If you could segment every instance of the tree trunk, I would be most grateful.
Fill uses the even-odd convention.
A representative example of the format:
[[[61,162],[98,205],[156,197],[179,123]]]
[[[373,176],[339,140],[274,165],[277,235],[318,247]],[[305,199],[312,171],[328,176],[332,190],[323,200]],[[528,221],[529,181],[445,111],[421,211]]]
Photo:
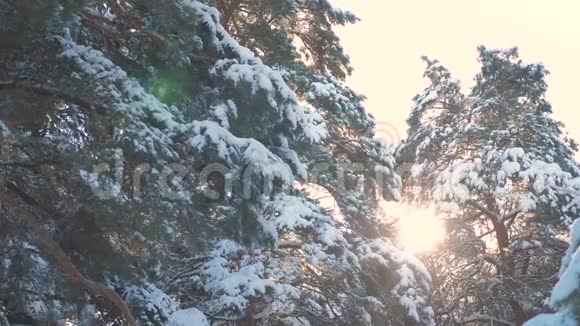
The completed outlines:
[[[244,326],[256,326],[257,324],[253,314],[254,305],[254,300],[250,299],[248,305],[246,309],[246,315],[242,321],[241,325]]]
[[[38,242],[43,252],[52,259],[60,271],[74,284],[95,296],[101,296],[113,304],[120,312],[129,326],[136,326],[136,322],[129,308],[124,300],[113,290],[103,285],[88,279],[84,277],[57,243],[52,239],[50,235],[29,211],[22,207],[19,202],[11,192],[7,183],[3,182],[1,175],[0,178],[0,203],[12,212],[12,215],[32,231]]]

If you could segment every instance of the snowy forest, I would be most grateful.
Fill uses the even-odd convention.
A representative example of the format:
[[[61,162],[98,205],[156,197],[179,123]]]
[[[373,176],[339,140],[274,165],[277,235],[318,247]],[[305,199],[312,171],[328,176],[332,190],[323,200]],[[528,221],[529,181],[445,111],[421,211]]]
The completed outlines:
[[[479,45],[474,54],[480,66],[472,87],[467,88],[437,59],[423,56],[427,89],[419,85],[408,113],[406,136],[398,143],[389,143],[376,134],[377,122],[364,106],[365,96],[347,86],[346,79],[354,70],[334,27],[357,23],[358,16],[325,0],[0,0],[0,326],[144,325],[195,326],[449,325],[580,326],[580,165],[576,159],[578,144],[566,134],[563,123],[555,119],[546,95],[548,68],[525,60],[516,48],[497,49]],[[391,202],[434,208],[446,231],[437,246],[419,255],[404,249],[397,236],[397,215],[384,206]]]

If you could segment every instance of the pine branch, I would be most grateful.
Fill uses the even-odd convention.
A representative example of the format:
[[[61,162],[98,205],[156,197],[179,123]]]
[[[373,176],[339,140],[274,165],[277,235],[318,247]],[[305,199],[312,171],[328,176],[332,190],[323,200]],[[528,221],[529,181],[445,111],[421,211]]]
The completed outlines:
[[[38,85],[30,85],[22,83],[11,81],[0,81],[0,91],[17,90],[21,90],[35,94],[43,96],[52,97],[58,98],[85,108],[95,109],[99,113],[104,113],[107,109],[103,105],[93,102],[87,99],[75,96],[64,92],[56,88]]]
[[[496,221],[500,221],[502,220],[500,215],[498,213],[491,210],[472,200],[468,200],[467,203],[473,207],[479,210],[489,217],[495,219]]]
[[[497,275],[501,275],[502,267],[500,263],[492,256],[489,254],[482,254],[481,257],[483,260],[495,266]]]
[[[45,254],[52,258],[58,269],[74,284],[95,296],[101,296],[113,304],[120,312],[129,326],[136,326],[136,322],[126,302],[113,290],[101,284],[85,278],[58,244],[52,239],[50,235],[37,219],[19,203],[20,191],[14,195],[16,192],[10,189],[16,186],[11,186],[0,177],[0,204],[12,212],[12,215],[31,230],[36,237],[41,248]]]
[[[500,325],[514,326],[514,324],[508,321],[499,319],[496,318],[488,315],[476,314],[472,315],[464,318],[460,320],[458,320],[454,321],[460,325],[475,324],[476,324],[480,322],[487,322],[496,323]]]
[[[54,164],[58,163],[55,161],[47,160],[43,160],[34,163],[18,162],[0,162],[0,166],[20,167],[23,168],[32,169],[37,168],[43,165]]]
[[[113,22],[108,21],[104,22],[100,17],[93,14],[88,10],[84,10],[79,13],[79,17],[89,25],[105,34],[109,37],[123,43],[126,39],[134,37],[143,36],[147,38],[158,48],[164,50],[170,47],[170,41],[160,34],[154,31],[145,30],[136,19],[129,17],[118,3],[113,9],[118,8],[113,12],[121,19],[125,19],[129,20],[129,24],[119,23],[126,31],[121,31],[106,25]],[[215,62],[218,58],[202,54],[197,54],[193,53],[189,55],[190,60],[202,62],[208,64]],[[116,3],[116,1],[109,1],[112,3]]]

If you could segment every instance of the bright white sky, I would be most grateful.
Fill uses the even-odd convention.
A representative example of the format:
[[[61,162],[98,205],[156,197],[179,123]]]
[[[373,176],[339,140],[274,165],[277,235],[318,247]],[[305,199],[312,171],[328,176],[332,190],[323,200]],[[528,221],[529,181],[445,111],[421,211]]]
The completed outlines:
[[[379,122],[387,122],[376,129],[388,140],[397,141],[406,136],[406,121],[412,102],[412,98],[428,84],[422,77],[425,65],[419,58],[423,55],[438,59],[461,81],[465,88],[473,85],[472,79],[479,69],[476,59],[476,47],[481,44],[491,47],[507,47],[518,46],[524,61],[543,62],[550,71],[548,96],[553,105],[556,118],[564,122],[571,136],[580,142],[580,102],[576,99],[580,94],[580,0],[380,0],[333,0],[337,6],[353,11],[362,21],[356,24],[336,29],[355,69],[354,75],[346,81],[350,86],[368,97],[366,106]],[[442,226],[430,209],[419,209],[391,204],[388,210],[391,215],[400,217],[400,240],[408,250],[418,253],[430,250],[443,234]]]
[[[413,96],[421,91],[428,84],[422,77],[424,65],[420,58],[421,54],[439,59],[465,86],[472,86],[472,79],[479,69],[476,59],[476,48],[480,43],[490,47],[505,47],[518,46],[524,61],[543,62],[550,71],[548,96],[554,107],[555,116],[566,124],[567,130],[573,138],[580,141],[580,104],[577,98],[580,92],[580,0],[574,0],[421,0],[333,0],[337,6],[354,12],[363,21],[337,30],[356,70],[348,82],[351,87],[367,96],[367,108],[377,119],[394,125],[401,138],[406,136],[406,119],[410,109]]]

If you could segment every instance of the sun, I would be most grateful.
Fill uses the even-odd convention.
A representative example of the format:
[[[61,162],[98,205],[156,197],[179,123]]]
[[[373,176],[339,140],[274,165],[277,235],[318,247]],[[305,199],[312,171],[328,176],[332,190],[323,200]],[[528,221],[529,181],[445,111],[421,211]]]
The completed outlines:
[[[425,208],[416,208],[408,206],[400,209],[398,228],[398,237],[401,244],[405,249],[416,254],[429,252],[434,249],[436,245],[440,242],[444,235],[444,231],[441,221],[437,216],[433,209]]]

